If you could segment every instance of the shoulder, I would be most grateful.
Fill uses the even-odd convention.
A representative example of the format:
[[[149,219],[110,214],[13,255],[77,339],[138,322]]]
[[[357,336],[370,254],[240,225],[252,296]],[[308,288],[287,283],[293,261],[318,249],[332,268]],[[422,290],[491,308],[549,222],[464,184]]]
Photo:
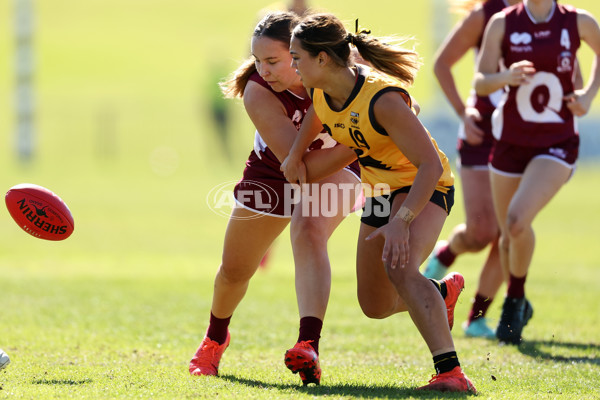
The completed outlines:
[[[254,82],[266,88],[269,88],[268,84],[266,82],[260,75],[258,72],[253,72],[248,79],[248,82]]]
[[[269,110],[277,110],[277,112],[283,110],[285,113],[285,108],[274,92],[268,88],[253,80],[249,80],[246,86],[243,96],[243,100],[244,106],[249,113],[258,110],[264,111]]]
[[[485,11],[484,7],[485,3],[481,3],[483,4],[479,4],[465,16],[463,20],[465,24],[466,23],[483,23],[485,18]]]
[[[468,34],[470,36],[477,37],[481,35],[485,27],[486,19],[486,14],[484,11],[482,4],[479,4],[464,17],[458,24],[459,30],[462,33]]]
[[[575,10],[577,17],[577,25],[579,33],[581,38],[586,39],[595,38],[599,35],[600,29],[597,21],[593,15],[589,12],[580,8]]]
[[[525,17],[527,13],[524,6],[522,2],[521,2],[514,5],[505,8],[500,12],[495,14],[496,17],[499,13],[500,14],[504,16],[509,16],[511,17],[524,15]]]
[[[595,18],[589,11],[582,9],[580,9],[570,8],[570,11],[576,13],[577,17],[579,23],[590,24],[597,24],[597,22]]]
[[[370,108],[376,120],[384,122],[390,118],[394,119],[405,116],[409,113],[413,114],[411,107],[411,99],[409,93],[403,88],[396,86],[389,86],[378,91],[373,97],[371,101]]]
[[[489,35],[502,35],[506,27],[506,21],[509,14],[501,11],[493,15],[486,27],[486,31],[487,31]]]

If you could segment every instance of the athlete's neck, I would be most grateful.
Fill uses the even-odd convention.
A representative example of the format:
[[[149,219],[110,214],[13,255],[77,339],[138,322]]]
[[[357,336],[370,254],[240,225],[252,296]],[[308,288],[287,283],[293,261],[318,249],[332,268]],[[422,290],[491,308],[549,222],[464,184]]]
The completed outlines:
[[[530,15],[535,21],[537,23],[541,23],[546,21],[550,15],[555,5],[554,0],[523,0],[524,4],[528,11]]]
[[[308,94],[305,87],[300,83],[299,85],[295,85],[288,88],[287,90],[297,96],[301,98],[305,98],[309,95]]]
[[[358,72],[356,68],[352,67],[347,67],[342,69],[341,69],[335,73],[331,74],[331,79],[324,85],[322,89],[330,98],[330,106],[336,110],[341,110],[344,105],[350,96],[356,84]]]

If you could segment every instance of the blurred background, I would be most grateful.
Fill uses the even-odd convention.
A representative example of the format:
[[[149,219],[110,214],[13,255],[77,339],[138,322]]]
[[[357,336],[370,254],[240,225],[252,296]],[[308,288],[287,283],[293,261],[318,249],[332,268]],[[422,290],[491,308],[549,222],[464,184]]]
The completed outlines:
[[[215,1],[179,0],[56,0],[50,1],[12,0],[0,2],[0,177],[0,189],[5,190],[20,182],[34,182],[57,192],[69,205],[75,217],[75,233],[66,243],[43,243],[27,237],[14,225],[6,211],[0,212],[0,255],[35,244],[40,261],[48,250],[87,263],[108,257],[117,267],[123,255],[151,256],[158,254],[180,257],[209,254],[218,262],[216,247],[220,242],[226,219],[211,224],[205,195],[217,184],[238,179],[252,146],[253,128],[239,101],[222,100],[217,86],[249,53],[250,33],[266,8],[283,8],[287,4],[258,0]],[[422,106],[420,117],[448,155],[454,157],[458,121],[442,94],[432,72],[433,53],[459,17],[451,13],[445,0],[398,1],[308,0],[308,6],[335,13],[352,29],[356,18],[376,36],[397,35],[413,36],[415,49],[421,54],[424,64],[411,91]],[[581,120],[581,163],[593,165],[600,154],[600,99],[596,99],[590,114]],[[466,57],[457,67],[460,88],[465,97],[473,74],[473,58]],[[600,19],[600,3],[596,0],[573,0],[571,4],[584,8]],[[591,67],[591,53],[585,44],[579,54],[586,81]],[[28,252],[24,266],[36,259],[36,252]],[[19,134],[19,119],[30,127]]]

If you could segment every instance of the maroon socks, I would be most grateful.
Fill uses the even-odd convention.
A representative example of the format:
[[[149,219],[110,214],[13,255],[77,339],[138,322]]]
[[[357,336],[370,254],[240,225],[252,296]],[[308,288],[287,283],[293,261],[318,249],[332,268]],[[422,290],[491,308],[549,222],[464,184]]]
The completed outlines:
[[[221,345],[225,343],[227,335],[228,329],[229,324],[232,316],[223,319],[215,317],[211,311],[210,317],[210,321],[206,336],[215,341]]]
[[[319,318],[313,317],[304,317],[300,319],[300,326],[299,333],[298,342],[303,341],[312,341],[310,344],[314,349],[317,354],[319,353],[319,344],[320,334],[322,329],[323,323]]]
[[[474,320],[484,317],[493,299],[494,298],[490,298],[484,297],[477,293],[473,301],[473,305],[469,314],[468,319],[469,324]]]
[[[518,278],[511,274],[510,275],[507,292],[507,296],[513,298],[522,298],[525,296],[524,292],[524,288],[525,282],[527,275]]]
[[[452,253],[450,249],[449,244],[446,244],[446,245],[440,248],[439,249],[436,255],[438,259],[444,266],[449,267],[452,265],[456,258],[456,255]]]

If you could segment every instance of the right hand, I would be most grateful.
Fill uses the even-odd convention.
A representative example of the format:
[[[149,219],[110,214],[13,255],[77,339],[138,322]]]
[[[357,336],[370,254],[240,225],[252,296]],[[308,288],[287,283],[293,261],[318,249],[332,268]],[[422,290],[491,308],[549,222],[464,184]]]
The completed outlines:
[[[291,156],[289,154],[281,164],[280,169],[283,173],[288,182],[302,185],[302,184],[306,183],[306,174],[307,176],[306,166],[302,160]]]
[[[385,242],[382,252],[382,261],[386,269],[394,269],[397,267],[404,268],[408,265],[410,252],[409,241],[410,232],[408,223],[397,218],[392,218],[389,222],[376,230],[366,237],[366,241],[379,237],[383,238]]]
[[[507,75],[507,84],[511,86],[519,86],[528,83],[530,79],[536,72],[534,65],[531,61],[523,60],[518,62],[511,64],[509,68],[505,72]]]
[[[465,140],[468,144],[473,146],[480,145],[483,141],[484,135],[484,131],[478,127],[476,123],[481,121],[482,118],[478,110],[472,107],[466,107],[464,113],[462,117],[464,127],[465,135]]]

